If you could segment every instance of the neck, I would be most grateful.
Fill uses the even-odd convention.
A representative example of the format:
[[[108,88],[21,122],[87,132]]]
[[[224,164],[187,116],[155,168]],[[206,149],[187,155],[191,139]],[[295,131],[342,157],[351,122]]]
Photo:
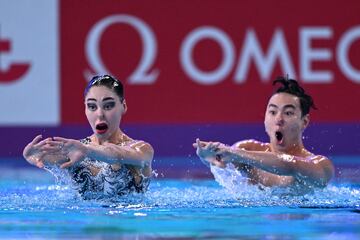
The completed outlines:
[[[112,143],[117,144],[123,142],[127,139],[127,136],[122,132],[120,128],[118,128],[114,133],[107,138],[103,138],[96,136],[98,135],[93,135],[92,138],[93,142],[97,143],[97,144],[101,145],[104,143]]]
[[[275,143],[271,143],[270,146],[271,151],[274,152],[279,152],[288,154],[297,156],[302,155],[305,150],[304,146],[301,140],[300,142],[292,144],[290,144],[287,146],[280,146]]]

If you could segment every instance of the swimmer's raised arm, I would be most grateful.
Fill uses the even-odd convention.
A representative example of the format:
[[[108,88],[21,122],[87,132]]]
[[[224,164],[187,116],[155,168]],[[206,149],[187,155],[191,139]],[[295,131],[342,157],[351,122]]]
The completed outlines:
[[[153,158],[154,151],[150,144],[143,141],[133,141],[126,145],[119,145],[111,143],[103,143],[102,145],[92,144],[84,144],[77,140],[69,139],[58,137],[54,137],[54,141],[48,141],[48,143],[56,149],[61,149],[61,152],[65,154],[69,157],[70,161],[65,163],[61,165],[62,168],[66,168],[72,166],[77,162],[81,161],[86,157],[111,164],[117,164],[115,163],[132,165],[142,167],[146,166],[150,164]]]
[[[246,164],[260,169],[277,175],[292,176],[297,179],[319,187],[325,187],[328,182],[330,181],[334,174],[334,167],[329,159],[320,155],[311,155],[307,157],[301,157],[283,153],[278,153],[259,151],[250,151],[239,148],[237,148],[226,146],[221,146],[217,152],[221,156],[221,160],[226,163],[230,162]]]
[[[221,156],[216,152],[223,147],[228,146],[220,142],[211,142],[202,141],[197,138],[195,143],[193,143],[193,147],[197,149],[196,153],[204,164],[208,166],[212,164],[216,166],[224,168],[227,164],[221,160]],[[238,148],[246,150],[262,150],[268,148],[267,144],[251,139],[243,140],[235,143],[231,146],[234,148]],[[252,167],[250,166],[239,162],[233,163],[239,170],[243,170],[247,171]]]

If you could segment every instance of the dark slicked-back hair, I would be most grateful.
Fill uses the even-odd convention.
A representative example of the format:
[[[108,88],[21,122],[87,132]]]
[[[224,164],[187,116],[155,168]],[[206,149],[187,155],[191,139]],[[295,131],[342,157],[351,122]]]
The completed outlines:
[[[279,93],[287,93],[298,97],[300,101],[300,105],[302,114],[302,117],[309,113],[310,112],[310,108],[317,109],[311,96],[305,93],[305,90],[300,86],[296,80],[282,77],[278,77],[274,80],[273,85],[280,84],[282,85],[274,91],[273,95]]]
[[[85,98],[89,90],[94,86],[104,86],[115,92],[116,94],[119,98],[122,103],[124,99],[124,91],[123,84],[118,80],[114,77],[110,75],[97,75],[92,78],[87,85],[84,91],[84,98]]]

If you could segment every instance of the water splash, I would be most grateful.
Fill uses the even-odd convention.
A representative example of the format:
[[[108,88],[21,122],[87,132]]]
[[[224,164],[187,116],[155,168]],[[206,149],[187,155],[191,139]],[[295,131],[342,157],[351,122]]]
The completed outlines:
[[[85,201],[70,187],[64,184],[62,178],[54,184],[49,184],[49,179],[43,180],[44,175],[39,174],[37,182],[19,180],[7,179],[1,181],[0,202],[0,211],[51,211],[55,210],[88,212],[103,209],[108,212],[113,210],[112,214],[128,211],[145,213],[150,209],[158,211],[168,211],[168,209],[194,209],[268,207],[278,206],[283,207],[308,208],[360,208],[360,189],[358,185],[332,184],[324,189],[320,189],[311,194],[300,196],[293,196],[276,194],[270,189],[261,190],[256,186],[247,184],[247,179],[232,166],[227,169],[210,169],[215,177],[215,181],[211,179],[207,180],[176,180],[156,178],[150,184],[148,192],[144,194],[132,194],[127,196],[109,199]],[[35,174],[32,178],[36,178]]]
[[[226,168],[221,168],[211,165],[210,169],[212,174],[214,175],[214,177],[217,182],[231,193],[234,194],[245,193],[251,191],[257,191],[257,188],[253,186],[248,184],[248,178],[247,178],[241,174],[241,172],[236,169],[234,165],[230,163],[231,164],[228,164]]]
[[[59,166],[53,165],[48,166],[44,167],[44,169],[54,176],[55,180],[55,185],[70,185],[71,183],[71,177],[68,172],[63,169],[62,170]]]
[[[270,188],[262,187],[261,189],[256,185],[248,184],[248,179],[244,176],[231,164],[228,164],[226,168],[222,169],[215,166],[211,166],[211,171],[214,176],[215,180],[235,198],[245,206],[278,206],[301,207],[328,208],[335,208],[358,207],[360,206],[360,190],[350,186],[340,186],[330,185],[323,189],[314,189],[314,192],[303,195],[291,195],[291,188]]]

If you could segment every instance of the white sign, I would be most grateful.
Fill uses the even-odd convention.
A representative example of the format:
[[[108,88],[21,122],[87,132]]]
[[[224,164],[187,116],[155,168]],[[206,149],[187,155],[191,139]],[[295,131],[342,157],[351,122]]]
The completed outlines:
[[[20,0],[1,0],[0,17],[0,126],[39,125],[46,125],[51,126],[58,125],[60,121],[60,100],[59,75],[58,14],[59,16],[58,3],[56,0],[37,0],[35,5],[34,1]]]

